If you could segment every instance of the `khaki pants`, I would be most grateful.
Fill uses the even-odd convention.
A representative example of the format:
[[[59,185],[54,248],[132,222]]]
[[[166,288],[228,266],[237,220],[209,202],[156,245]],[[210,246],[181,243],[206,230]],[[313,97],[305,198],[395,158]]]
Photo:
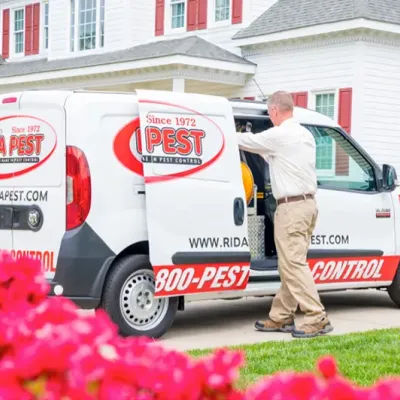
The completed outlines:
[[[322,320],[326,315],[324,308],[320,300],[307,260],[307,254],[312,233],[315,227],[318,213],[316,201],[312,199],[307,200],[280,204],[276,210],[274,220],[274,233],[279,265],[279,272],[281,279],[281,286],[273,301],[269,317],[274,321],[279,322],[288,318],[293,318],[298,306],[305,314],[305,324],[315,324]]]

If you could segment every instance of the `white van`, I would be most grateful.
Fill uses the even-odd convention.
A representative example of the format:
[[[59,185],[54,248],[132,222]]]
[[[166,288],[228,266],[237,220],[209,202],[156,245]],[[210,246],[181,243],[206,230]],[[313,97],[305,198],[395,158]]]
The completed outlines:
[[[76,91],[32,91],[0,95],[0,248],[11,252],[16,258],[26,254],[40,259],[52,289],[51,295],[64,295],[86,309],[104,308],[125,335],[162,336],[172,324],[177,310],[184,310],[185,301],[274,295],[280,285],[273,236],[273,218],[275,203],[270,190],[268,166],[259,156],[238,151],[235,122],[242,127],[251,122],[253,132],[257,133],[271,126],[265,104],[248,101],[230,101],[221,97],[191,94],[139,90],[135,93],[107,93]],[[319,219],[307,258],[319,291],[373,288],[387,290],[393,301],[400,306],[399,240],[400,212],[395,170],[386,164],[381,169],[364,150],[331,119],[310,110],[295,108],[295,118],[314,134],[317,143],[318,193]],[[241,162],[247,163],[253,174],[256,194],[250,203],[246,204]]]

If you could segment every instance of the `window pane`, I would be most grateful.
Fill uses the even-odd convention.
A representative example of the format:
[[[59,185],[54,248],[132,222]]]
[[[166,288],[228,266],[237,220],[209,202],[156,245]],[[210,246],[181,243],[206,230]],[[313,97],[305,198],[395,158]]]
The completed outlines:
[[[184,27],[185,19],[185,3],[183,2],[173,2],[172,7],[172,24],[171,24],[173,29],[177,28],[181,28]]]
[[[215,0],[215,21],[224,21],[229,19],[230,9],[230,0]]]
[[[96,30],[97,0],[79,0],[79,29],[79,50],[88,50],[96,48]]]
[[[14,50],[16,54],[24,53],[24,11],[23,9],[19,10],[16,10],[14,13]]]
[[[330,93],[326,94],[322,94],[316,95],[316,111],[329,117],[330,118],[334,119],[334,114],[335,94],[333,93]]]
[[[340,132],[333,128],[323,127],[307,126],[315,138],[317,146],[316,165],[317,169],[318,185],[321,188],[339,189],[365,191],[376,191],[376,186],[374,172],[373,168],[357,150],[344,138]]]

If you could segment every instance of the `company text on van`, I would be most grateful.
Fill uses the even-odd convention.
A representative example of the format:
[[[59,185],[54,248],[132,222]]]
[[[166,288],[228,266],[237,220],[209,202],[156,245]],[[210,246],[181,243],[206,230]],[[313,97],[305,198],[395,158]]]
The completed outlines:
[[[29,191],[21,190],[0,190],[0,202],[19,202],[23,201],[34,202],[48,202],[48,191],[36,190],[27,190]]]

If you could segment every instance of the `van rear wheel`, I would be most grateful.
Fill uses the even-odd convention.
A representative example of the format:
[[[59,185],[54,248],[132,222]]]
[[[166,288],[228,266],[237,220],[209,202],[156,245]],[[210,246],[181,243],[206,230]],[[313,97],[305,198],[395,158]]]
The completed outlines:
[[[116,261],[110,274],[106,281],[101,303],[100,307],[104,309],[119,328],[120,334],[124,336],[147,336],[153,338],[158,338],[164,335],[171,326],[178,308],[178,297],[166,298],[154,298],[155,286],[155,281],[154,274],[149,259],[148,255],[131,255]]]

